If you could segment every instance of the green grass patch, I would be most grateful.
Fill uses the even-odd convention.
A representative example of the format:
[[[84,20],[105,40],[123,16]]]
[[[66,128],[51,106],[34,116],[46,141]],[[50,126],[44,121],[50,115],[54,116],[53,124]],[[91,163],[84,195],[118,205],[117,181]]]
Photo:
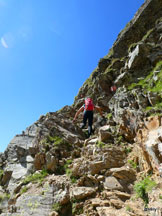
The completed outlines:
[[[63,138],[59,137],[60,136],[55,136],[53,137],[49,135],[47,137],[47,141],[54,144],[55,145],[59,145],[63,143]]]
[[[160,93],[162,89],[162,61],[159,61],[156,65],[154,69],[150,73],[150,74],[143,79],[142,78],[139,82],[135,83],[133,83],[127,88],[130,90],[131,90],[136,87],[141,87],[143,90],[148,91],[156,92]],[[155,78],[155,73],[157,78],[156,80]]]
[[[76,177],[71,175],[70,178],[72,184],[75,184],[77,182],[77,178]]]
[[[123,136],[121,135],[120,134],[117,138],[117,139],[119,143],[123,141]]]
[[[73,184],[77,182],[77,178],[76,177],[72,175],[72,171],[69,167],[70,164],[72,164],[72,160],[70,159],[68,160],[67,160],[63,168],[64,168],[64,170],[67,176],[70,178],[71,182],[72,184],[73,182]]]
[[[59,148],[63,145],[66,145],[69,149],[72,145],[66,142],[63,138],[58,136],[53,136],[49,135],[47,136],[43,139],[42,139],[40,143],[43,147],[44,151],[47,152],[53,147],[55,148]]]
[[[132,168],[136,169],[137,168],[137,164],[132,160],[128,160],[128,162],[131,166]]]
[[[146,107],[145,111],[149,112],[153,111],[157,112],[162,109],[162,61],[159,61],[156,65],[154,69],[149,73],[149,75],[142,79],[138,82],[136,83],[132,83],[129,87],[128,85],[128,90],[131,90],[135,88],[141,88],[146,95],[149,94],[155,94],[156,98],[156,100],[155,105],[147,107]]]
[[[124,149],[126,154],[130,154],[128,153],[132,152],[132,148],[130,147],[125,147],[125,149]]]
[[[28,190],[28,189],[25,185],[22,189],[21,187],[20,193],[21,195],[27,192]]]
[[[134,185],[134,189],[138,198],[139,196],[144,202],[145,206],[147,206],[149,202],[148,193],[148,192],[152,191],[153,188],[157,185],[155,181],[151,180],[149,176],[145,178],[139,182]]]
[[[126,207],[126,211],[131,212],[132,212],[132,208],[128,205]]]
[[[96,146],[100,148],[104,148],[106,145],[104,142],[98,141],[97,140]]]
[[[112,117],[112,113],[108,113],[106,117],[107,117],[107,118],[109,121]]]
[[[32,174],[28,176],[23,180],[23,184],[27,184],[31,182],[34,183],[42,183],[46,176],[47,177],[48,176],[48,172],[45,170],[41,170],[41,172],[39,172]]]

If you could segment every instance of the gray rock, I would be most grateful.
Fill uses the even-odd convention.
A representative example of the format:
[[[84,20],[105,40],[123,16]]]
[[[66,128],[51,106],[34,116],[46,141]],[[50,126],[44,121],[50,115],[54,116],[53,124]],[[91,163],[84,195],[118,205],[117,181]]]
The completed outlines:
[[[111,175],[117,178],[122,180],[127,183],[131,183],[135,181],[136,179],[136,172],[135,170],[128,167],[123,167],[119,168],[111,168],[109,172],[110,172],[113,174]]]
[[[110,177],[112,176],[108,177],[105,179],[104,186],[104,188],[108,190],[117,190],[122,191],[125,189],[123,187],[118,180],[114,177]]]
[[[78,200],[86,198],[92,196],[94,193],[95,195],[96,190],[94,188],[88,187],[75,187],[71,189],[70,192],[70,197],[71,199],[74,198]]]
[[[106,125],[102,127],[99,129],[99,141],[102,142],[107,142],[110,141],[108,142],[112,141],[112,135],[110,131],[110,126],[108,125]]]
[[[105,166],[104,161],[92,161],[91,163],[90,161],[89,168],[89,173],[92,175],[98,174],[102,169],[104,169]]]
[[[52,206],[53,202],[53,200],[51,196],[36,195],[32,195],[26,196],[28,195],[22,195],[22,196],[18,198],[16,203],[17,213],[22,214],[24,214],[24,216],[32,215],[37,216],[37,215],[44,216],[48,216],[51,211]]]

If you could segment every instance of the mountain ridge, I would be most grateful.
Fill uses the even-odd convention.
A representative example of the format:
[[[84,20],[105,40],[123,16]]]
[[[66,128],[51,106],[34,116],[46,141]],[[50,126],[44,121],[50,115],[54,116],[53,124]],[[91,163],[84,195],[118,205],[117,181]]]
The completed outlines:
[[[136,215],[161,215],[162,179],[162,119],[161,115],[162,63],[162,4],[160,0],[146,0],[135,15],[133,19],[119,35],[108,55],[100,59],[97,67],[79,90],[72,106],[65,106],[61,110],[43,115],[23,132],[12,139],[4,153],[0,153],[0,215],[25,216],[31,215],[54,216],[63,216],[78,215],[83,216]],[[80,129],[80,124],[83,116],[79,116],[77,123],[72,123],[76,111],[83,103],[86,95],[93,98],[95,104],[101,106],[105,117],[104,122],[95,112],[94,119],[95,134],[86,140],[86,131]],[[112,93],[110,89],[112,85],[117,85],[117,90]]]

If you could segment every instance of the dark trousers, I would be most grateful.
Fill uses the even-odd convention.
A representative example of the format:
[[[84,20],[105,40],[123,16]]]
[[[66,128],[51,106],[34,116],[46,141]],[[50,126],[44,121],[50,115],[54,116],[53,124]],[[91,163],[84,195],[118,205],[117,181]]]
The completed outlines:
[[[83,129],[86,125],[88,119],[88,135],[90,136],[92,134],[92,130],[93,118],[93,111],[85,111],[83,117],[83,124],[81,128]]]

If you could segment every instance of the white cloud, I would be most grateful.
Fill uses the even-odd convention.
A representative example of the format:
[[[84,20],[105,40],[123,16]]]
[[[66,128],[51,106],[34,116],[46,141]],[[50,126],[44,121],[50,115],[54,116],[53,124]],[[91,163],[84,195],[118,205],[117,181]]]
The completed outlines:
[[[11,32],[9,32],[5,34],[1,37],[1,43],[4,48],[12,48],[14,46],[15,42],[15,38]]]
[[[1,43],[4,48],[9,48],[7,43],[4,38],[3,36],[1,39]]]
[[[2,47],[7,49],[8,48],[12,48],[20,44],[20,43],[29,41],[29,38],[30,40],[32,34],[31,29],[30,27],[23,27],[18,30],[14,32],[8,32],[1,36],[3,37],[0,37],[0,43]]]

